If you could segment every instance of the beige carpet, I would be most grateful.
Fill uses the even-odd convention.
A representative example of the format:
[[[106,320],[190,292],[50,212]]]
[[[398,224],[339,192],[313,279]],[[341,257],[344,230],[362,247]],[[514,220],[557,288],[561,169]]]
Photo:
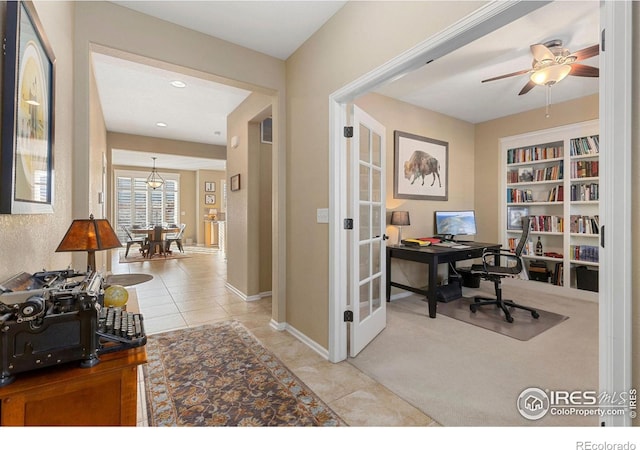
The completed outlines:
[[[529,311],[513,308],[508,308],[514,320],[511,324],[506,321],[502,310],[493,305],[478,307],[476,312],[472,313],[469,306],[474,302],[473,298],[463,297],[450,302],[438,304],[437,313],[465,322],[471,325],[480,327],[520,340],[527,341],[568,319],[567,316],[544,310],[537,309],[539,317],[534,319]]]
[[[504,290],[505,298],[513,298],[525,304],[571,317],[529,341],[522,341],[442,315],[434,319],[428,317],[426,304],[417,296],[407,297],[388,303],[387,327],[355,358],[348,361],[444,426],[597,426],[598,418],[571,416],[547,416],[537,421],[529,421],[520,416],[516,408],[517,397],[527,387],[538,387],[542,389],[598,389],[598,303],[525,291],[521,288],[505,285]],[[483,283],[482,290],[489,293],[492,287]],[[469,298],[474,294],[465,288],[463,294]]]

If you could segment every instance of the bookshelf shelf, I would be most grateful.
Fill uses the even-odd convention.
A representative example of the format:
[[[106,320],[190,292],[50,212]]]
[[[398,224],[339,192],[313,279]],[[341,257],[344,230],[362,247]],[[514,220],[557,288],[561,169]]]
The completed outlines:
[[[546,262],[550,275],[549,280],[553,289],[588,289],[579,285],[575,267],[589,266],[592,271],[598,269],[599,234],[593,232],[599,225],[599,138],[598,121],[594,120],[540,131],[502,138],[500,142],[502,153],[502,205],[500,209],[503,245],[507,248],[518,240],[521,230],[512,230],[513,226],[507,227],[508,221],[521,214],[553,219],[553,226],[547,226],[547,222],[541,221],[537,229],[550,231],[531,231],[530,240],[523,256],[526,269],[533,260]],[[563,257],[536,256],[532,253],[539,238],[545,252],[559,254]],[[535,154],[535,160],[521,160]],[[584,261],[576,257],[584,257],[591,261]],[[553,156],[546,159],[540,155]],[[543,201],[550,198],[557,201]],[[532,283],[542,283],[532,279]]]

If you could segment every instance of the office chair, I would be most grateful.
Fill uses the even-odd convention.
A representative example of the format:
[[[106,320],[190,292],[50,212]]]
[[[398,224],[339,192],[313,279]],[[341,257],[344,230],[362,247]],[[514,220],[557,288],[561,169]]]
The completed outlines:
[[[521,273],[524,267],[522,262],[521,255],[526,244],[530,230],[530,217],[522,217],[522,233],[516,249],[514,253],[505,249],[487,249],[482,253],[483,264],[473,264],[470,272],[481,276],[482,278],[493,282],[495,287],[496,298],[476,297],[470,307],[471,312],[475,313],[479,307],[490,305],[494,305],[503,311],[507,322],[511,323],[514,321],[508,308],[516,308],[529,311],[534,319],[539,319],[539,314],[535,309],[517,304],[511,300],[503,299],[501,282],[503,278],[516,276]],[[507,260],[503,266],[500,262],[503,258]],[[515,262],[515,265],[508,263]]]

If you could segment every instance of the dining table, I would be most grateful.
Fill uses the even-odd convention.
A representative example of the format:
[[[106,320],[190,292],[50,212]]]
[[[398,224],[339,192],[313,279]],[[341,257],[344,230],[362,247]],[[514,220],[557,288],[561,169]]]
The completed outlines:
[[[133,228],[133,227],[128,230],[135,235],[146,235],[146,241],[148,242],[152,240],[155,227]],[[162,233],[162,240],[164,241],[167,234],[175,233],[179,232],[180,228],[176,226],[163,226]],[[149,258],[152,252],[147,252],[146,257]],[[164,254],[164,247],[163,250],[158,254]]]

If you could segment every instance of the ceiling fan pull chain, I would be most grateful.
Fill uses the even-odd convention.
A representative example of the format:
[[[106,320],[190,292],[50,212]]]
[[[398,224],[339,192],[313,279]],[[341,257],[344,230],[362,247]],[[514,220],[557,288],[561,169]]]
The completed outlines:
[[[548,118],[550,117],[550,113],[551,93],[550,94],[551,89],[551,85],[547,85],[546,96],[546,102],[545,117]]]

